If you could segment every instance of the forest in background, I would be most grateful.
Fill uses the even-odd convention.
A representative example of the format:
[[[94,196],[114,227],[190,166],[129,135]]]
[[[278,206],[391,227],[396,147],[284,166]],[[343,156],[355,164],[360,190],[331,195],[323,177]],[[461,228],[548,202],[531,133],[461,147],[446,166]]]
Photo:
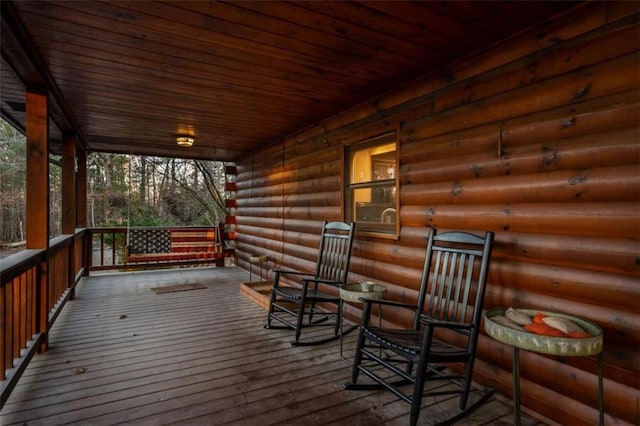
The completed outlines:
[[[91,227],[116,226],[170,226],[213,225],[222,222],[226,214],[224,198],[225,172],[224,164],[220,162],[144,156],[134,156],[118,154],[92,153],[87,158],[87,225]],[[25,238],[26,162],[26,141],[24,135],[4,121],[0,122],[0,246],[10,246],[22,242]],[[50,238],[61,234],[61,175],[60,156],[50,155]]]

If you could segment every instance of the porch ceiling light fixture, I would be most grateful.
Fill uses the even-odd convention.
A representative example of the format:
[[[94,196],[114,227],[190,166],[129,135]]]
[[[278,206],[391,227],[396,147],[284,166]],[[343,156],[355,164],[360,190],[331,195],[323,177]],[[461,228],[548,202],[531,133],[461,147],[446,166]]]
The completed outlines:
[[[190,147],[194,144],[195,140],[194,137],[186,135],[179,135],[176,137],[176,141],[179,146],[186,147]]]

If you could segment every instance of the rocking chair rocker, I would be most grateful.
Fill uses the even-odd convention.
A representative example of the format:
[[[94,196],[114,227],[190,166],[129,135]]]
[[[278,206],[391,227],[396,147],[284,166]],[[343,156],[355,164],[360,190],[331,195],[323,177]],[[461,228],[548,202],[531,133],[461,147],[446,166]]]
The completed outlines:
[[[340,337],[339,331],[341,322],[339,288],[345,284],[347,279],[354,233],[355,225],[341,222],[325,222],[323,224],[315,273],[302,272],[280,269],[275,269],[273,287],[270,302],[266,328],[290,328],[295,330],[295,339],[291,344],[297,346],[322,344],[336,339]],[[334,326],[333,336],[307,341],[300,341],[302,330],[311,326]],[[301,287],[282,285],[281,278],[289,276],[298,276],[301,281]],[[271,326],[272,319],[284,325]],[[336,287],[334,292],[326,291],[331,287]],[[326,322],[333,317],[336,322]]]
[[[464,232],[446,232],[438,234],[435,229],[429,229],[426,254],[417,304],[413,305],[390,301],[376,300],[376,304],[412,309],[415,313],[412,329],[393,329],[377,327],[370,320],[372,302],[363,299],[364,307],[353,367],[351,382],[343,384],[346,390],[387,389],[411,405],[410,425],[416,425],[424,396],[432,395],[458,394],[460,412],[443,423],[448,425],[467,415],[490,397],[494,390],[485,391],[477,402],[467,406],[470,391],[488,269],[494,234],[488,231],[484,237]],[[436,389],[424,392],[425,382],[432,380],[449,380],[455,385],[444,390]],[[363,373],[374,382],[369,384],[357,384],[359,373]],[[448,363],[463,364],[463,371],[445,369]],[[413,386],[410,394],[398,387],[409,384]]]

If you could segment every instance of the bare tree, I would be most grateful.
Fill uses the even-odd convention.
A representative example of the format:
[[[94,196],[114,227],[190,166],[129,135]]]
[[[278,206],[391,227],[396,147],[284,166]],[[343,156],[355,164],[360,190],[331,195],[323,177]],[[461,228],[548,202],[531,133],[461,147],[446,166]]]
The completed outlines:
[[[24,241],[25,219],[25,191],[26,155],[26,141],[23,135],[10,125],[0,119],[0,221],[2,225],[0,229],[0,244],[9,244]]]
[[[88,224],[92,227],[130,224],[135,225],[215,225],[223,221],[226,214],[224,195],[225,174],[223,164],[219,162],[151,157],[141,157],[118,154],[92,153],[87,160],[87,182]],[[0,220],[2,224],[0,235],[0,245],[24,240],[25,202],[26,140],[22,134],[5,122],[0,122]],[[61,171],[59,158],[52,156],[50,160],[50,215],[52,235],[58,235],[61,230]]]

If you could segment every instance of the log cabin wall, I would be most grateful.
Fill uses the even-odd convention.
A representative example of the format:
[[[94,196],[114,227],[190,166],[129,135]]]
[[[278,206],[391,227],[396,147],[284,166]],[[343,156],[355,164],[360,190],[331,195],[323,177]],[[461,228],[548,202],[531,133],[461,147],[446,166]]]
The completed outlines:
[[[304,130],[238,162],[237,220],[239,265],[248,269],[251,254],[268,254],[271,264],[311,270],[314,264],[321,220],[343,220],[343,147],[364,138],[397,129],[400,155],[400,234],[398,240],[356,237],[350,275],[353,280],[370,278],[387,286],[389,299],[413,300],[423,259],[427,227],[496,232],[496,238],[485,307],[515,306],[563,312],[593,320],[604,329],[605,408],[607,424],[639,424],[640,323],[639,298],[640,247],[639,34],[638,3],[589,3],[474,56]],[[560,424],[594,424],[598,422],[596,358],[557,358],[521,351],[521,404]],[[511,349],[483,335],[479,345],[476,380],[511,396]],[[406,318],[385,317],[396,324],[406,322]]]

